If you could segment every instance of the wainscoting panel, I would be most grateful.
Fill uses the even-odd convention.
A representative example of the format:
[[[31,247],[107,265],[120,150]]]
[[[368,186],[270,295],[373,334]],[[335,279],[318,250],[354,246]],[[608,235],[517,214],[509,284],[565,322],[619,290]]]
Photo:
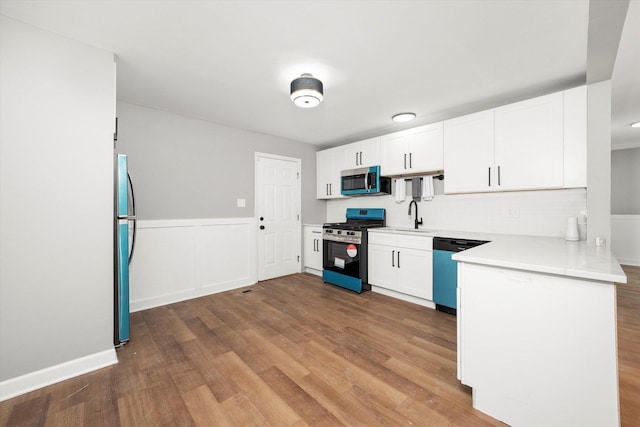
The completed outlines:
[[[640,215],[611,215],[611,250],[621,264],[640,266]]]
[[[130,272],[130,296],[132,312],[254,284],[257,280],[255,230],[255,218],[232,218],[226,219],[166,220],[152,221],[139,221],[136,246]]]

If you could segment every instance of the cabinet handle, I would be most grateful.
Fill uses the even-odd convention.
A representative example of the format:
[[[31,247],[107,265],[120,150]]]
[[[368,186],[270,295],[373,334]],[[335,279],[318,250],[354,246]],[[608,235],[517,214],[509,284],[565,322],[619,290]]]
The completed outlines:
[[[329,183],[329,195],[332,195],[332,183]]]
[[[491,187],[491,167],[489,167],[488,170],[488,186]]]
[[[363,152],[360,152],[360,165],[363,165],[363,159],[362,161],[363,157]]]
[[[404,157],[404,169],[407,169],[407,156],[405,152]]]
[[[501,184],[501,181],[500,166],[498,166],[498,186],[502,185]]]
[[[409,169],[413,168],[412,167],[412,153],[409,153]]]
[[[355,161],[357,167],[359,164],[358,156],[358,152],[356,152],[355,155]]]
[[[398,251],[397,256],[397,267],[400,268],[400,251]]]
[[[392,267],[395,267],[395,251],[396,250],[392,251]]]

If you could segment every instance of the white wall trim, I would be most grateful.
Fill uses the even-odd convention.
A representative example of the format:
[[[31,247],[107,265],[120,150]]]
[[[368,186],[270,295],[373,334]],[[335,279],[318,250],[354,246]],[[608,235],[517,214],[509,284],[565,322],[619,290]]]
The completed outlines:
[[[178,219],[156,220],[139,220],[137,227],[142,229],[157,228],[193,227],[198,226],[228,225],[233,224],[240,224],[255,223],[255,218],[196,218],[194,219]]]
[[[152,297],[149,298],[139,299],[130,303],[130,312],[135,312],[166,305],[201,297],[256,284],[256,282],[248,283],[242,281],[238,281],[208,287],[204,289],[195,289]]]
[[[24,375],[0,382],[0,401],[4,401],[22,394],[90,372],[118,363],[115,348],[104,351],[65,362],[54,366],[29,373]]]
[[[256,218],[199,218],[197,219],[157,220],[139,221],[136,251],[131,265],[130,296],[130,311],[134,312],[242,287],[255,284],[257,280],[256,245]]]
[[[640,266],[640,231],[640,215],[611,215],[611,228],[612,232],[611,239],[611,249],[620,264]]]

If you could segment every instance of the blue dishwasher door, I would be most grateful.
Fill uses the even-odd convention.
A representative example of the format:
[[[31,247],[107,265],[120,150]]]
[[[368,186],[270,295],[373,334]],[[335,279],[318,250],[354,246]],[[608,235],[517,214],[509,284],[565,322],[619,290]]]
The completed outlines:
[[[457,304],[457,262],[451,259],[454,252],[439,250],[433,250],[433,296],[435,304],[451,309],[456,310]]]

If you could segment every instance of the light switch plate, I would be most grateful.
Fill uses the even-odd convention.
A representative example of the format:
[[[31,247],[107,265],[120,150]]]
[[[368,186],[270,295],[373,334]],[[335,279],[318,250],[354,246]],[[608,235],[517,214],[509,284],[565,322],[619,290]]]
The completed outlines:
[[[244,199],[239,198],[238,200],[237,198],[237,207],[242,208],[246,207],[246,200]]]

